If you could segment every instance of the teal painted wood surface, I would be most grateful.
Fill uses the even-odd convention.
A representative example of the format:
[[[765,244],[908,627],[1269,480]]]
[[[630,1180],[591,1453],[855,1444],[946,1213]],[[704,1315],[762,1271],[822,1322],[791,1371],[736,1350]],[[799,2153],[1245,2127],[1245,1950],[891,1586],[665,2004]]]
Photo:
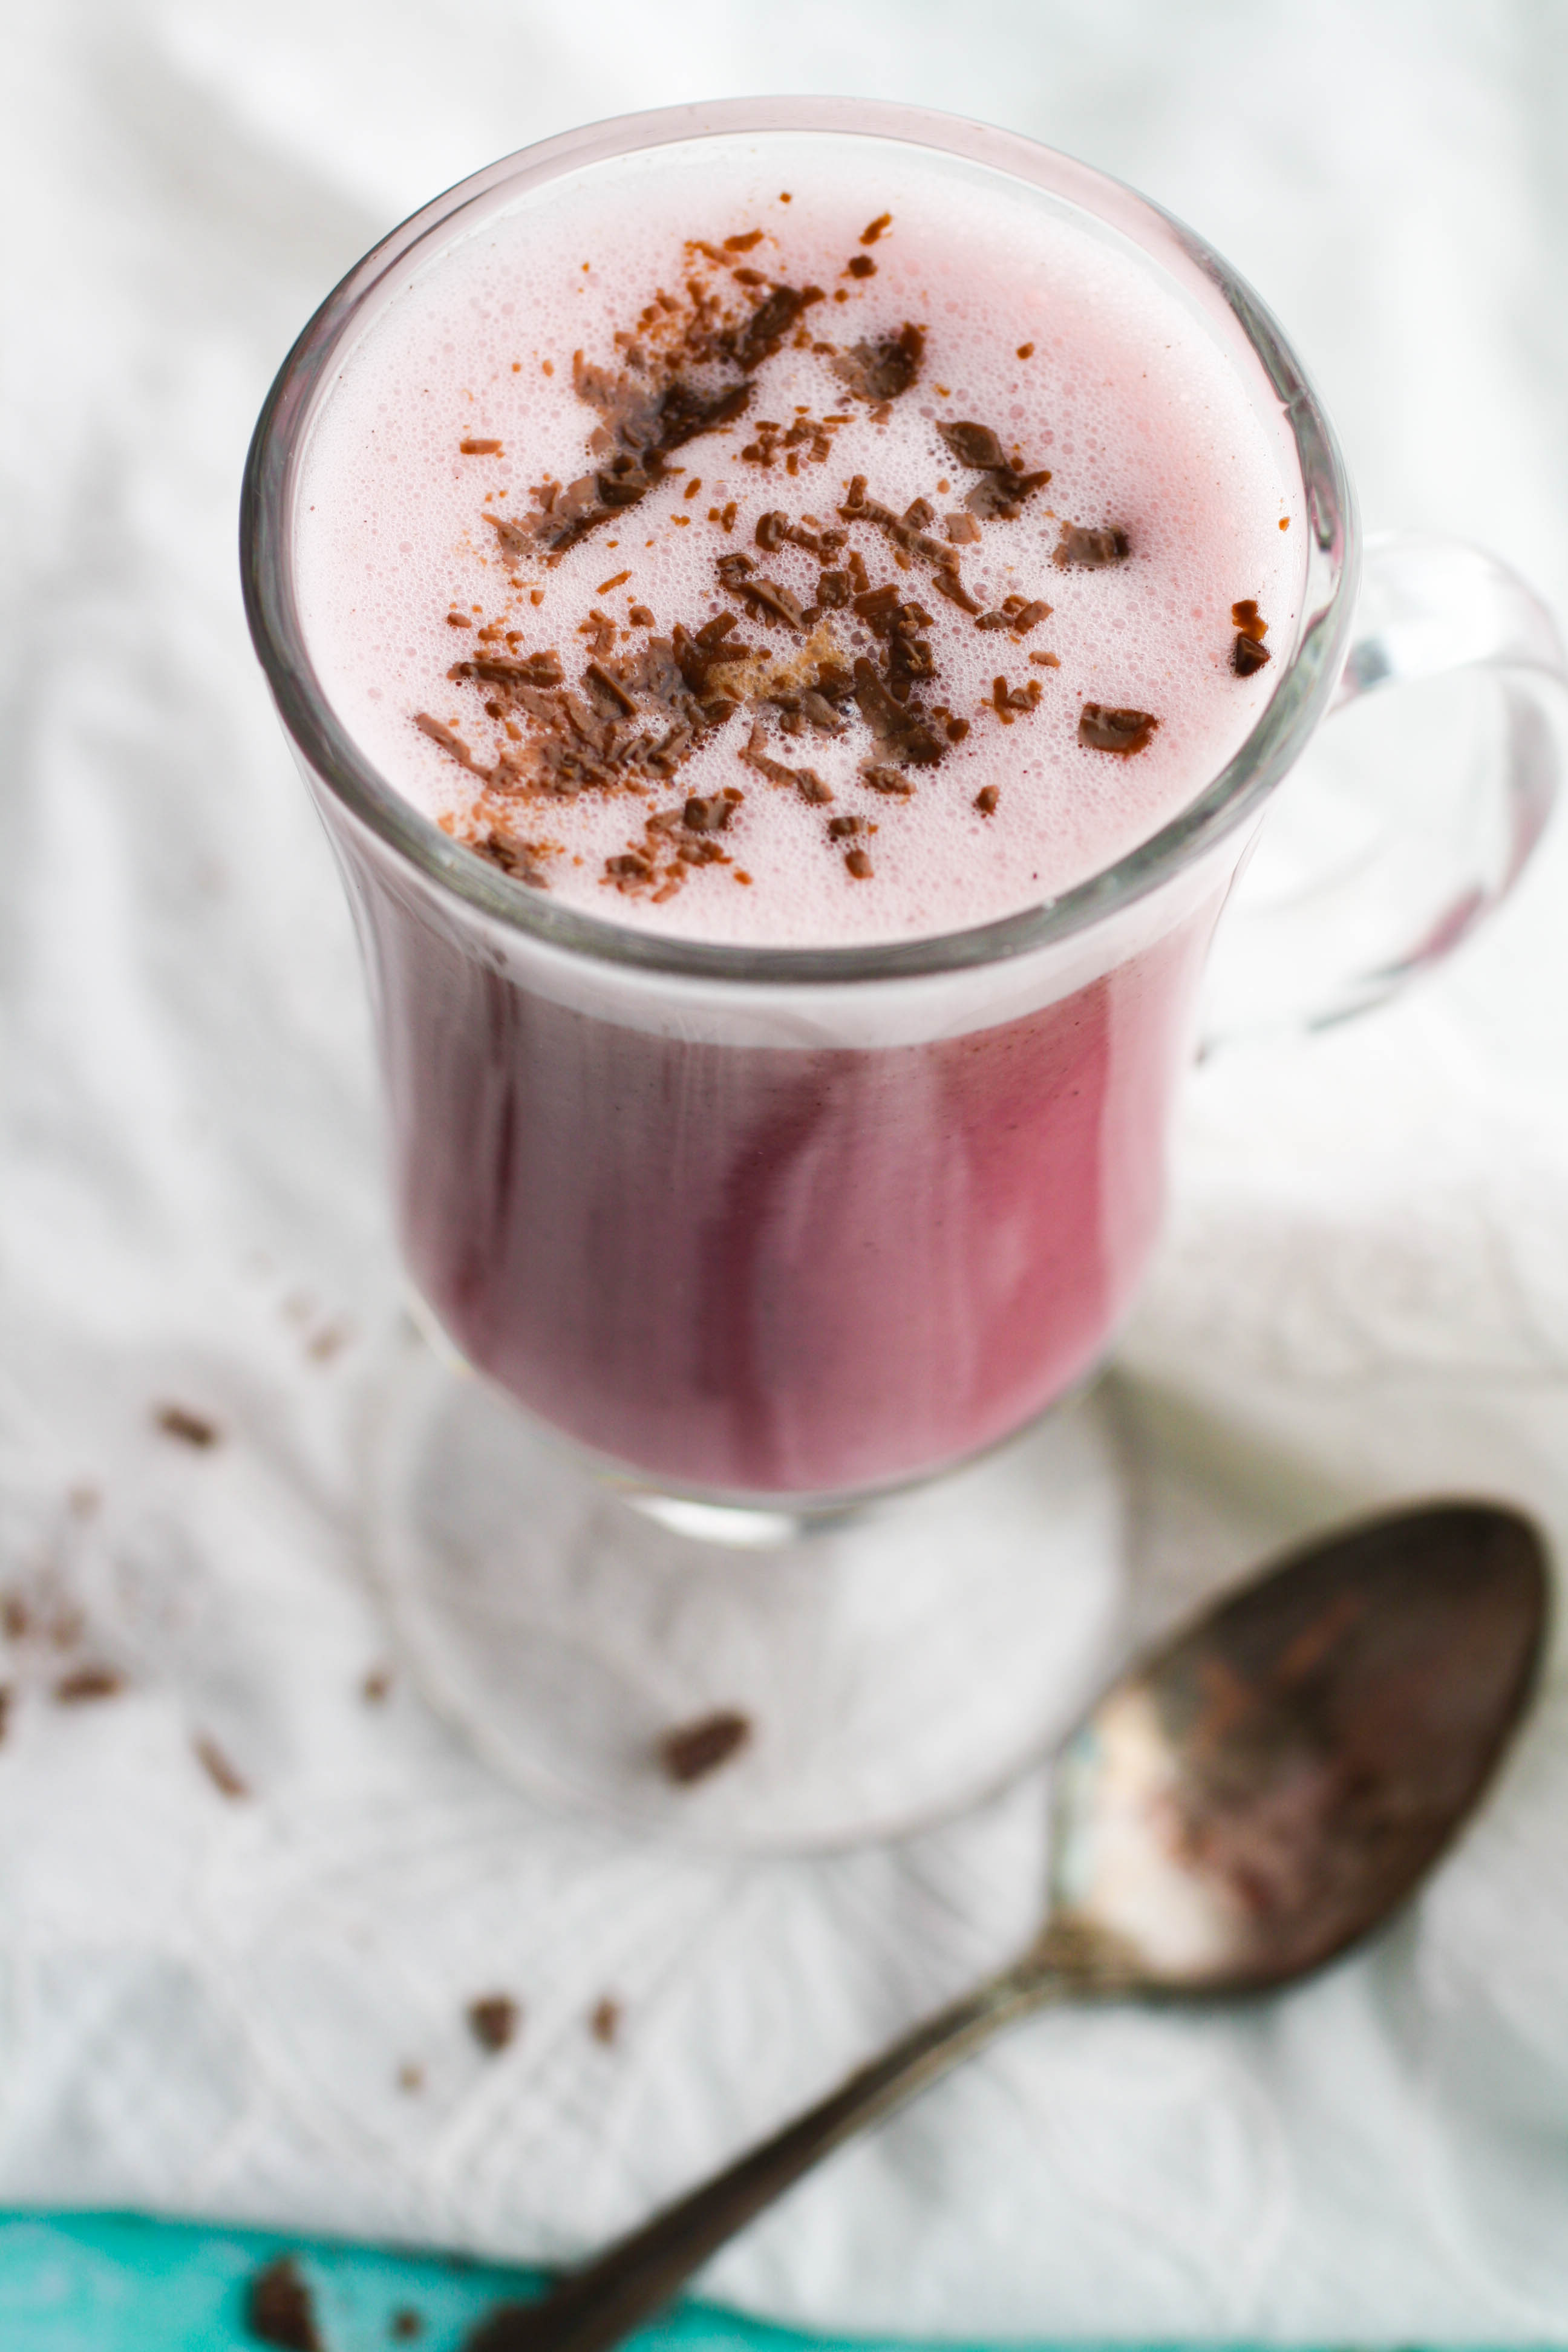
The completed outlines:
[[[155,2221],[132,2215],[0,2215],[0,2352],[258,2352],[245,2324],[246,2287],[256,2271],[281,2252],[295,2254],[312,2291],[324,2352],[380,2352],[410,2342],[414,2352],[458,2352],[467,2329],[496,2303],[523,2294],[539,2283],[524,2273],[426,2254],[408,2254],[241,2231]],[[803,2336],[703,2306],[688,2305],[634,2340],[646,2352],[898,2352],[898,2347]],[[405,2309],[418,2313],[423,2331],[411,2340],[393,2336],[395,2315]]]

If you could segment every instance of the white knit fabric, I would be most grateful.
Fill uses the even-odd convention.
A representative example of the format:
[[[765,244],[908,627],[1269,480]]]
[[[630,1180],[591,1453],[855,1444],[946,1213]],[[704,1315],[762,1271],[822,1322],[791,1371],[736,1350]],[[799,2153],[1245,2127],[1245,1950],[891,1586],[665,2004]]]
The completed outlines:
[[[327,286],[401,213],[494,154],[593,115],[745,88],[867,89],[1003,120],[1124,175],[1191,220],[1258,284],[1318,373],[1375,523],[1462,530],[1567,596],[1568,54],[1562,14],[1513,0],[1267,9],[1226,0],[853,0],[774,10],[489,0],[66,0],[4,16],[4,825],[0,961],[10,1027],[4,1188],[3,1526],[12,1698],[0,1763],[0,2198],[219,2215],[529,2255],[569,2252],[630,2221],[1010,1948],[1034,1916],[1044,1861],[1042,1783],[900,1847],[817,1862],[710,1863],[562,1824],[496,1785],[402,1685],[365,1702],[385,1639],[355,1570],[350,1440],[397,1296],[363,993],[336,877],[269,711],[238,609],[233,516],[248,427],[282,351]],[[1559,2337],[1568,2308],[1568,1702],[1560,1672],[1483,1822],[1386,1940],[1291,1998],[1241,2016],[1043,2018],[815,2179],[714,2267],[714,2294],[832,2329],[1032,2336],[1521,2344]],[[1189,1089],[1170,1234],[1117,1377],[1133,1468],[1138,1629],[1154,1626],[1284,1536],[1382,1497],[1476,1486],[1521,1500],[1568,1541],[1568,826],[1489,936],[1400,1007],[1312,1043],[1222,1054]],[[523,2004],[517,2039],[487,2057],[463,2026],[464,2004],[500,1989]],[[96,1665],[124,1677],[119,1696],[62,1703],[60,1679]],[[217,1425],[205,1449],[157,1425],[171,1403]],[[620,2004],[613,2042],[588,2026],[602,1998]]]

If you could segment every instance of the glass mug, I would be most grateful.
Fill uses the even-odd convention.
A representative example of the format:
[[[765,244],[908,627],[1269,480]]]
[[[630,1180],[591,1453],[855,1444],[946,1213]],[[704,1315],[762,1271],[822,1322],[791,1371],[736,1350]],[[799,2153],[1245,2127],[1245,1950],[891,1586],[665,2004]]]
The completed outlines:
[[[1316,1001],[1278,1009],[1320,1020],[1360,1008],[1454,946],[1510,885],[1546,818],[1557,776],[1563,654],[1550,616],[1500,565],[1451,543],[1403,538],[1360,551],[1349,482],[1331,427],[1268,312],[1203,241],[1122,186],[1017,136],[941,116],[851,100],[767,100],[674,108],[557,137],[477,173],[396,229],[331,295],[286,361],[258,422],[245,483],[241,551],[250,628],[286,729],[344,872],[376,1009],[405,1260],[435,1350],[406,1351],[378,1411],[366,1501],[374,1561],[425,1683],[502,1767],[535,1785],[709,1836],[801,1844],[898,1827],[978,1794],[1059,1730],[1108,1635],[1116,1470],[1082,1409],[1039,1420],[1089,1379],[1134,1296],[1160,1228],[1168,1129],[1212,933],[1269,800],[1331,708],[1394,684],[1461,670],[1489,686],[1485,774],[1427,835],[1421,876],[1335,945],[1317,913]],[[346,352],[441,246],[574,174],[611,175],[653,148],[776,149],[781,166],[880,141],[981,185],[993,175],[1135,257],[1205,320],[1303,492],[1300,618],[1251,736],[1173,820],[1110,867],[1043,905],[952,935],[842,948],[744,949],[651,935],[552,902],[461,848],[398,796],[343,730],[315,676],[295,603],[290,550],[300,453]],[[487,1377],[455,1381],[442,1350]]]

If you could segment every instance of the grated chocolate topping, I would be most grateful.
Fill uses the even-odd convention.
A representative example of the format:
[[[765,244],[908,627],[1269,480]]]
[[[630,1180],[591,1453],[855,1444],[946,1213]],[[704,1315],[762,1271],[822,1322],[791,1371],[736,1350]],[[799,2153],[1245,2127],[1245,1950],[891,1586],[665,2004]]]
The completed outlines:
[[[739,768],[817,808],[835,803],[835,789],[803,754],[810,741],[862,739],[852,782],[885,804],[908,802],[976,723],[942,702],[933,611],[920,599],[933,593],[986,634],[1021,646],[1053,613],[1052,603],[1024,586],[974,593],[962,567],[994,522],[1016,520],[1052,478],[992,425],[973,418],[933,422],[931,490],[897,509],[873,495],[864,473],[826,488],[818,514],[772,503],[745,521],[754,552],[732,543],[742,505],[713,475],[727,462],[780,478],[826,466],[858,402],[877,425],[921,376],[927,331],[915,322],[837,348],[805,322],[826,298],[820,287],[775,281],[752,263],[763,230],[688,241],[689,273],[679,296],[660,290],[615,341],[612,364],[574,352],[571,384],[588,418],[584,470],[570,480],[542,479],[521,516],[495,510],[506,489],[489,491],[482,517],[512,578],[537,607],[544,592],[518,574],[552,566],[587,536],[625,519],[660,484],[686,473],[670,524],[703,527],[703,475],[711,480],[705,525],[732,541],[712,559],[719,609],[659,625],[637,597],[635,558],[597,585],[602,599],[631,583],[625,621],[596,605],[575,632],[581,649],[524,642],[527,632],[452,606],[447,619],[474,635],[473,651],[447,669],[454,707],[412,713],[413,725],[474,781],[478,796],[465,816],[441,820],[452,835],[510,879],[542,892],[565,845],[552,836],[547,810],[584,794],[626,798],[630,830],[602,861],[604,887],[658,905],[711,868],[703,888],[752,878],[731,853],[746,828],[742,789],[679,791],[680,770],[721,736]],[[845,408],[757,415],[758,372],[789,342],[823,359],[848,398]],[[1085,701],[1076,720],[1079,744],[1125,757],[1145,750],[1160,722],[1149,712]],[[1058,572],[1107,569],[1129,557],[1126,530],[1062,521],[1050,561]],[[1041,676],[995,677],[976,717],[1008,728],[1046,708]],[[874,879],[862,814],[840,806],[825,832],[858,883]],[[1256,604],[1235,604],[1230,667],[1244,677],[1268,661]],[[745,425],[700,473],[675,462],[676,452],[741,425]],[[943,459],[973,477],[951,510]],[[982,818],[995,817],[1001,795],[989,784],[972,800]],[[868,281],[878,267],[863,249],[843,275]],[[501,456],[500,439],[463,441],[465,456]],[[861,234],[868,249],[893,226],[883,212]],[[804,556],[816,563],[814,586],[787,575]],[[1026,656],[1047,672],[1061,667],[1054,652]]]

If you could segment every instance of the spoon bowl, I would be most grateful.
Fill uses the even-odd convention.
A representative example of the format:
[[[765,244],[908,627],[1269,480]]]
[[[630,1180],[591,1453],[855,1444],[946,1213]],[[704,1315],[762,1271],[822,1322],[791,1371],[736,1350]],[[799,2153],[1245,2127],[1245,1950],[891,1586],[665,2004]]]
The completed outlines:
[[[906,2101],[1030,2011],[1076,1998],[1194,2001],[1262,1993],[1299,1980],[1373,1933],[1411,1895],[1475,1809],[1528,1706],[1544,1644],[1550,1580],[1542,1538],[1521,1514],[1484,1502],[1455,1501],[1386,1515],[1309,1544],[1217,1603],[1110,1687],[1068,1745],[1056,1776],[1051,1908],[1038,1937],[1016,1964],[912,2031],[811,2109],[531,2305],[505,2306],[479,2326],[467,2352],[604,2352],[671,2300],[694,2269],[836,2147]]]
[[[1331,1959],[1381,1923],[1415,1887],[1478,1801],[1529,1698],[1538,1667],[1549,1594],[1544,1550],[1529,1521],[1497,1506],[1453,1503],[1384,1517],[1302,1549],[1225,1601],[1109,1690],[1066,1749],[1057,1776],[1052,1914],[1035,1952],[1045,1966],[1070,1965],[1141,1993],[1241,1993],[1289,1982]]]

